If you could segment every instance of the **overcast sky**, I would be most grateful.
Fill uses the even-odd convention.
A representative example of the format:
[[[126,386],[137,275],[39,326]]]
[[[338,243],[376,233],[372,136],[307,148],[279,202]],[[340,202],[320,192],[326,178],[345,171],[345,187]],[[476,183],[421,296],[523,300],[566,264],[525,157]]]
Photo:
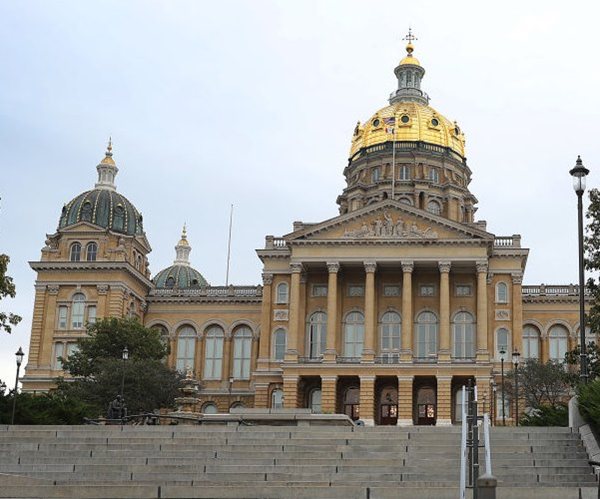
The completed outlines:
[[[353,128],[383,106],[396,84],[393,69],[405,52],[402,38],[411,24],[417,37],[415,54],[427,71],[422,85],[435,109],[460,125],[466,134],[468,163],[474,174],[470,188],[479,200],[478,219],[488,220],[488,230],[498,235],[522,234],[524,246],[531,248],[524,284],[577,282],[576,200],[568,173],[579,153],[591,172],[588,185],[598,186],[600,83],[598,24],[600,6],[597,2],[565,1],[317,1],[19,1],[0,0],[0,252],[12,256],[9,271],[17,286],[17,299],[1,301],[0,308],[22,314],[23,320],[11,336],[0,335],[0,378],[14,384],[14,353],[20,345],[28,351],[35,277],[27,262],[39,259],[46,233],[55,232],[62,205],[94,184],[109,134],[113,136],[118,188],[143,212],[146,232],[153,249],[150,258],[152,274],[171,264],[182,224],[187,221],[192,263],[214,285],[224,284],[229,204],[235,204],[231,276],[234,284],[259,284],[261,265],[253,250],[263,246],[265,234],[281,235],[290,231],[294,220],[316,222],[336,215]]]

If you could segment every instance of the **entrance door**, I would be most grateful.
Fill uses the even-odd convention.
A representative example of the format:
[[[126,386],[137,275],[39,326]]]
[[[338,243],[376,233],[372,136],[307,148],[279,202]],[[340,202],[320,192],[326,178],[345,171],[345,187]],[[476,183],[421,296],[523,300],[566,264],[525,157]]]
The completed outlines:
[[[351,387],[346,390],[344,397],[344,413],[350,417],[354,421],[358,420],[360,416],[359,408],[360,396],[360,392],[358,387]]]
[[[396,425],[397,421],[398,406],[397,397],[397,389],[391,386],[383,388],[381,392],[380,401],[379,424],[384,425]]]
[[[434,425],[436,420],[436,394],[434,389],[430,387],[421,387],[417,393],[417,425]]]

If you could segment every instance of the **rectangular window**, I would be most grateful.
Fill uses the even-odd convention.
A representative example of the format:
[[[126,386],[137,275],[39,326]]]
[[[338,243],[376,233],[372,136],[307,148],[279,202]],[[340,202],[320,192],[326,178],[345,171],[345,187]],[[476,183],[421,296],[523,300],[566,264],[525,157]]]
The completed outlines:
[[[419,286],[419,295],[425,297],[430,297],[435,296],[435,286],[431,284],[423,284]]]
[[[205,354],[204,379],[221,379],[222,375],[223,342],[223,337],[207,337],[205,346],[206,350]]]
[[[67,322],[68,310],[67,306],[59,306],[58,311],[58,328],[61,329],[66,329],[67,327]]]
[[[94,305],[92,306],[88,306],[88,323],[93,324],[96,322],[96,306]]]
[[[400,296],[400,286],[398,285],[384,285],[383,290],[383,295],[387,297],[391,297]]]
[[[400,168],[400,180],[410,180],[410,166],[406,165],[401,165]]]
[[[469,284],[457,284],[455,290],[456,296],[460,297],[471,296],[472,296],[472,286]]]
[[[349,285],[348,288],[348,296],[351,297],[363,297],[364,295],[364,286],[362,285]]]
[[[326,284],[313,284],[312,289],[312,296],[315,297],[326,297],[328,289]]]
[[[251,355],[252,337],[240,337],[238,338],[234,338],[234,342],[233,377],[236,379],[249,379],[250,375],[250,365]]]
[[[77,343],[67,343],[67,347],[66,356],[68,358],[79,350]]]
[[[54,355],[53,368],[56,369],[62,369],[62,363],[59,358],[64,356],[64,344],[62,343],[55,343],[54,346]]]

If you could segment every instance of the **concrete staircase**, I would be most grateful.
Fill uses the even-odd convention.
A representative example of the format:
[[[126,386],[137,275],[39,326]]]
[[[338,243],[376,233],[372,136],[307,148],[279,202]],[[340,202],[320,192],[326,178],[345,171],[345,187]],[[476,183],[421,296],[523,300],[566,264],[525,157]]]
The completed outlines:
[[[0,498],[50,498],[54,497],[111,498],[356,498],[372,499],[383,498],[456,499],[458,495],[460,429],[433,427],[359,427],[201,426],[0,426]],[[498,498],[559,499],[596,497],[596,480],[578,435],[567,428],[496,428],[491,435],[493,473],[499,479]]]

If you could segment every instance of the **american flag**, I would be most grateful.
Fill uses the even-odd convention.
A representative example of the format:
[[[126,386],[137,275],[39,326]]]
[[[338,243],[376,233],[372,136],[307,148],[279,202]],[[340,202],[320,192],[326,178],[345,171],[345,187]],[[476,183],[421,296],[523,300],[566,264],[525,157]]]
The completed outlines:
[[[389,134],[394,133],[395,117],[391,117],[387,118],[384,118],[384,123],[386,126],[386,132]]]

